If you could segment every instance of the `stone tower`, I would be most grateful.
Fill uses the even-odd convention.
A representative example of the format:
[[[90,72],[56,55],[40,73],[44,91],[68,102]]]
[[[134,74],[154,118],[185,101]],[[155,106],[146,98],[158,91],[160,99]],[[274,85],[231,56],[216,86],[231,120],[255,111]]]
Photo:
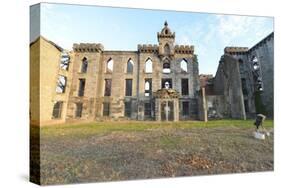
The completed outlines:
[[[172,57],[174,54],[174,49],[175,35],[174,31],[173,34],[168,26],[167,20],[166,22],[165,20],[164,27],[159,34],[159,31],[157,34],[159,45],[159,56],[162,57],[169,56],[167,57]]]

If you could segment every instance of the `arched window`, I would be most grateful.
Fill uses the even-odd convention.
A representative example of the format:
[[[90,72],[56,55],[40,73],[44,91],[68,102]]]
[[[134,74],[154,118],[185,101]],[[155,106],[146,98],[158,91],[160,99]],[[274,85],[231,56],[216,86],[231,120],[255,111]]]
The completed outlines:
[[[183,72],[187,72],[187,61],[184,59],[183,58],[180,64],[181,69]]]
[[[113,71],[113,63],[114,63],[112,58],[110,58],[107,62],[106,69],[106,73],[112,73]]]
[[[165,60],[163,64],[163,73],[170,73],[171,71],[170,66],[170,62],[167,60]]]
[[[81,73],[86,73],[87,71],[88,65],[88,61],[86,57],[85,56],[82,60]]]
[[[252,62],[253,68],[254,70],[258,70],[259,69],[259,65],[258,58],[255,56],[252,57]]]
[[[170,54],[170,48],[168,44],[165,44],[164,49],[164,54]]]
[[[134,63],[130,58],[127,63],[127,73],[133,73],[133,69]]]
[[[152,60],[149,58],[148,58],[145,63],[145,73],[152,73]]]

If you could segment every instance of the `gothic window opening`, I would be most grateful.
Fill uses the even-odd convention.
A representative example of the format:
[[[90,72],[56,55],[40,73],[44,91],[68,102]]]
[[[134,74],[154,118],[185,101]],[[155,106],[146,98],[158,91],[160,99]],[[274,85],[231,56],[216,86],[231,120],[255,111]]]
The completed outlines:
[[[152,107],[151,108],[151,103],[144,103],[144,115],[148,117],[151,117]]]
[[[68,70],[69,69],[70,57],[67,52],[62,52],[60,62],[60,68],[64,70]]]
[[[248,100],[244,100],[244,108],[246,113],[249,112]]]
[[[244,71],[244,63],[242,59],[240,59],[238,60],[239,64],[240,73]]]
[[[172,79],[162,79],[162,88],[166,88],[167,89],[172,88]]]
[[[76,104],[76,108],[75,117],[77,118],[81,118],[82,117],[83,103],[79,103],[81,102],[77,103]]]
[[[86,81],[85,79],[79,79],[79,85],[78,96],[80,97],[84,96],[85,85]]]
[[[110,79],[105,79],[105,85],[104,96],[111,96],[111,88],[112,80]]]
[[[127,73],[129,74],[133,73],[134,62],[130,59],[129,60],[127,63]]]
[[[112,58],[111,58],[107,61],[106,68],[106,73],[112,73],[113,71],[113,63],[114,63]]]
[[[132,96],[132,79],[126,79],[126,84],[125,91],[126,89],[125,93],[125,96]]]
[[[253,56],[252,61],[253,68],[255,71],[259,69],[259,65],[258,58],[255,56]]]
[[[187,61],[184,59],[183,58],[180,64],[180,65],[182,72],[187,72]]]
[[[145,73],[152,73],[152,60],[149,58],[148,58],[145,63]]]
[[[189,113],[189,102],[185,101],[183,101],[182,104],[182,114],[183,116],[187,116]]]
[[[152,79],[145,79],[145,96],[151,96],[152,94]]]
[[[64,103],[61,101],[57,101],[54,105],[53,110],[52,117],[55,119],[61,118],[62,104]]]
[[[56,92],[59,93],[64,93],[66,88],[67,80],[67,78],[65,76],[59,75],[57,82]]]
[[[242,87],[242,91],[244,95],[247,95],[248,91],[247,93],[246,79],[244,78],[242,78],[241,81]]]
[[[85,56],[82,60],[81,71],[81,73],[86,73],[87,71],[88,65],[88,61],[86,57]]]
[[[164,54],[168,55],[169,53],[170,55],[170,48],[168,44],[165,44],[164,49]],[[167,30],[166,29],[166,31],[167,31]]]
[[[188,95],[189,93],[189,86],[188,79],[184,79],[180,80],[183,81],[181,83],[182,95]]]
[[[164,60],[163,67],[163,73],[171,73],[170,62],[166,60],[165,62]]]
[[[125,117],[131,117],[131,110],[132,112],[131,105],[131,101],[127,101],[126,103],[125,101],[125,111],[124,109],[125,113]]]
[[[108,102],[104,102],[103,105],[103,116],[109,116],[110,114],[110,103]]]

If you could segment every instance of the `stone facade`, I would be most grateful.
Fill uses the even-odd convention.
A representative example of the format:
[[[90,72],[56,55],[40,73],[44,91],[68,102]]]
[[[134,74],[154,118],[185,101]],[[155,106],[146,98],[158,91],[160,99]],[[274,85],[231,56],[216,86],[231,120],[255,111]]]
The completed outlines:
[[[58,50],[53,46],[53,52],[46,49],[43,51],[46,57],[46,61],[32,62],[32,64],[43,64],[49,68],[45,72],[41,67],[39,68],[47,77],[39,82],[41,87],[50,87],[46,93],[40,93],[40,96],[49,95],[40,105],[41,111],[47,116],[46,120],[41,119],[40,124],[89,121],[108,119],[116,120],[120,119],[143,120],[156,120],[156,97],[152,94],[168,85],[168,89],[173,89],[179,93],[178,99],[170,100],[174,103],[171,113],[178,114],[171,120],[185,120],[198,118],[198,92],[200,88],[199,84],[197,56],[194,53],[194,47],[187,45],[175,45],[175,33],[171,31],[166,21],[163,28],[157,35],[158,44],[150,44],[138,45],[136,51],[106,51],[102,44],[88,43],[73,44],[73,51],[66,52],[62,49]],[[67,81],[63,92],[56,93],[57,81],[61,75],[65,76]],[[60,60],[65,53],[69,58],[67,70],[63,70],[60,66]],[[55,113],[59,109],[58,101],[62,103],[62,107],[60,113]],[[45,40],[46,45],[51,45],[50,41]],[[33,52],[31,48],[31,54],[37,54]],[[49,64],[54,62],[55,66]],[[30,46],[35,46],[35,42]],[[50,109],[45,111],[45,107]]]
[[[41,36],[30,45],[30,108],[31,124],[39,125],[102,120],[118,120],[122,119],[135,120],[143,120],[172,121],[196,119],[207,121],[208,118],[230,118],[245,119],[253,116],[257,113],[263,113],[273,118],[273,45],[274,37],[273,33],[266,37],[252,48],[236,47],[226,47],[220,61],[215,77],[211,75],[198,75],[198,66],[197,57],[194,53],[194,47],[187,45],[175,45],[175,33],[171,31],[166,21],[163,28],[157,35],[158,44],[139,44],[136,51],[106,51],[102,44],[88,43],[73,44],[73,51],[67,51]]]
[[[274,33],[272,33],[266,37],[251,48],[243,47],[226,47],[224,50],[224,54],[221,58],[216,74],[210,85],[206,86],[213,89],[213,93],[206,96],[209,106],[209,110],[208,114],[212,115],[211,111],[215,111],[216,117],[247,118],[253,118],[258,113],[266,114],[268,117],[273,118],[273,73],[274,51]]]

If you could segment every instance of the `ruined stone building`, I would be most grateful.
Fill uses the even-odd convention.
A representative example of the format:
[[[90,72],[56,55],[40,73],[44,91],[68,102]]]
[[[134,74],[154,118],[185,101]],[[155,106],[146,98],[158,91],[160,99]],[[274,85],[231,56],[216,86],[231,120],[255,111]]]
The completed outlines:
[[[102,119],[160,120],[185,120],[198,118],[198,111],[197,96],[199,89],[198,64],[193,46],[183,45],[175,45],[175,33],[171,31],[166,21],[164,27],[157,35],[158,40],[158,44],[137,45],[137,51],[109,51],[105,50],[102,44],[94,44],[82,43],[73,45],[73,51],[66,51],[46,39],[41,37],[31,45],[31,68],[35,75],[31,75],[31,91],[32,95],[37,92],[38,99],[31,95],[31,108],[40,104],[39,112],[31,109],[31,121],[35,124],[39,122],[42,124],[59,123],[78,121],[90,121]],[[32,77],[40,78],[40,83],[32,83],[36,81]],[[38,88],[32,87],[34,84],[38,84]]]
[[[204,119],[204,111],[208,111],[208,117],[222,117],[243,119],[257,112],[257,91],[260,91],[260,104],[264,105],[269,114],[273,115],[273,33],[251,48],[226,47],[218,67],[215,77],[198,75],[198,66],[197,57],[194,53],[194,46],[182,45],[175,45],[175,33],[171,31],[166,21],[161,31],[157,34],[158,44],[138,45],[136,51],[106,51],[102,44],[88,43],[73,44],[73,50],[67,51],[42,36],[30,44],[30,108],[31,124],[39,125],[111,119],[171,121],[198,119]],[[206,89],[203,96],[200,87]]]
[[[254,117],[256,113],[262,113],[267,115],[268,117],[273,118],[273,103],[274,105],[273,96],[273,78],[274,70],[273,72],[274,54],[274,33],[272,33],[266,37],[251,48],[243,47],[226,47],[224,50],[224,54],[221,58],[215,77],[210,79],[206,87],[208,88],[209,93],[206,92],[207,103],[208,107],[208,113],[209,117],[216,116],[220,117],[239,118],[244,119]]]

